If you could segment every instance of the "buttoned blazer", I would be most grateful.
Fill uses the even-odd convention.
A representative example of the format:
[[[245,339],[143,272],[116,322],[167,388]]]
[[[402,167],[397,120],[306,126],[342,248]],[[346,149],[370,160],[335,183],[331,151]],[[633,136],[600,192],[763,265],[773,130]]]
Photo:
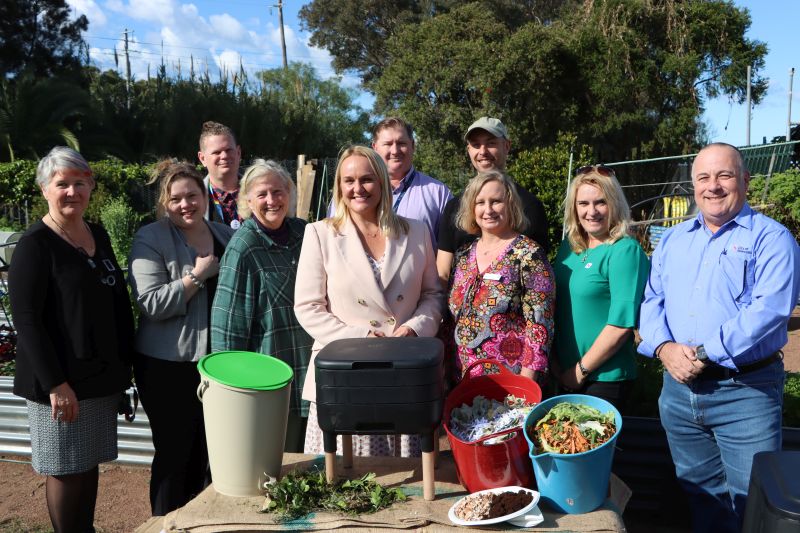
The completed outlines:
[[[408,233],[387,241],[379,286],[353,223],[348,218],[339,232],[325,220],[307,225],[299,261],[295,293],[295,313],[300,324],[314,339],[312,358],[303,388],[303,399],[314,401],[316,392],[313,368],[313,360],[319,350],[333,340],[366,337],[370,331],[379,331],[390,337],[399,326],[408,326],[420,336],[434,336],[439,328],[444,299],[435,264],[435,258],[427,228],[422,222],[406,219],[409,225]]]

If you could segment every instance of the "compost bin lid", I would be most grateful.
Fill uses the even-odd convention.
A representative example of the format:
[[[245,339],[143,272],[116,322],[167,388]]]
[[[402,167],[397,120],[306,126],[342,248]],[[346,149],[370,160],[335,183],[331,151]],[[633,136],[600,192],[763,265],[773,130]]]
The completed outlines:
[[[432,337],[369,337],[363,338],[340,339],[327,344],[317,355],[315,362],[316,368],[326,370],[337,370],[353,368],[361,364],[386,364],[395,369],[405,370],[434,367],[442,364],[444,351],[442,341]]]
[[[224,351],[210,354],[198,361],[198,369],[202,375],[224,385],[245,389],[260,390],[277,390],[289,384],[293,378],[293,371],[289,365],[278,359],[267,355],[244,351]]]
[[[754,455],[752,470],[752,475],[760,483],[768,505],[775,513],[796,521],[800,519],[800,479],[796,474],[800,469],[800,451],[782,451],[778,452],[759,452]]]

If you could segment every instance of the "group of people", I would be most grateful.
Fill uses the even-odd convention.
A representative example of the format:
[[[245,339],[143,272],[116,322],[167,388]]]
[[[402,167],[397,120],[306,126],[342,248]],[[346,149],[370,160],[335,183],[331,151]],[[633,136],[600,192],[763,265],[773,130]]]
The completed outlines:
[[[603,397],[625,413],[636,376],[635,328],[640,332],[639,353],[662,360],[666,373],[659,405],[679,479],[691,497],[695,531],[737,531],[741,524],[753,453],[780,449],[783,372],[780,349],[787,341],[786,324],[800,292],[800,252],[792,235],[776,222],[750,209],[745,196],[749,179],[741,154],[731,145],[712,144],[699,151],[692,169],[698,216],[667,231],[650,261],[630,231],[631,213],[613,169],[599,164],[580,168],[569,185],[564,208],[564,238],[551,264],[547,258],[549,225],[541,202],[505,172],[511,142],[504,123],[482,116],[465,133],[466,150],[476,174],[456,198],[443,183],[413,168],[415,144],[412,126],[396,116],[376,124],[371,147],[350,146],[339,155],[328,218],[309,224],[295,217],[296,190],[290,175],[276,162],[257,159],[240,175],[241,150],[231,129],[214,122],[204,123],[197,156],[207,171],[205,178],[192,163],[166,160],[156,166],[153,178],[159,189],[157,220],[136,232],[130,254],[128,283],[140,316],[135,327],[124,279],[104,229],[83,219],[95,181],[88,164],[76,151],[58,146],[39,162],[36,179],[48,204],[48,213],[19,240],[10,270],[11,304],[19,339],[14,393],[27,399],[34,469],[47,476],[47,505],[55,531],[92,531],[99,463],[117,457],[116,414],[133,375],[151,426],[155,450],[150,489],[152,513],[159,516],[185,504],[210,482],[202,409],[195,393],[200,380],[195,363],[208,352],[244,349],[280,358],[294,369],[285,451],[322,453],[324,444],[316,416],[313,362],[316,352],[335,339],[364,337],[440,336],[447,347],[448,385],[453,387],[465,372],[492,373],[501,365],[540,384],[547,392],[572,391]],[[417,455],[420,444],[415,436],[373,435],[353,437],[355,455]]]

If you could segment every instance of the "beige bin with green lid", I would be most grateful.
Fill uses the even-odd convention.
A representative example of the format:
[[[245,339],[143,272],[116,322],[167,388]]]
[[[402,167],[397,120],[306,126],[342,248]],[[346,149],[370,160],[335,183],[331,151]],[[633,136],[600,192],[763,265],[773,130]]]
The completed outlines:
[[[271,356],[246,351],[226,351],[210,354],[197,363],[202,378],[196,394],[203,404],[205,428],[213,486],[217,492],[230,496],[261,496],[265,484],[279,478],[283,455],[289,406],[290,390],[293,374],[291,367],[284,362]]]

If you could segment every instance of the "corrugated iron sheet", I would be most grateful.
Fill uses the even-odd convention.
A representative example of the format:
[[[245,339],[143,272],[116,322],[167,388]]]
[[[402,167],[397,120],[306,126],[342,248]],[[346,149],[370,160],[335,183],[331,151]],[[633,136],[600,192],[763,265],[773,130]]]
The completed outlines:
[[[0,454],[9,454],[28,457],[31,455],[29,427],[25,400],[12,394],[13,377],[0,377]],[[154,452],[148,419],[140,404],[136,412],[136,420],[132,423],[128,423],[122,415],[118,419],[118,463],[150,466]]]

